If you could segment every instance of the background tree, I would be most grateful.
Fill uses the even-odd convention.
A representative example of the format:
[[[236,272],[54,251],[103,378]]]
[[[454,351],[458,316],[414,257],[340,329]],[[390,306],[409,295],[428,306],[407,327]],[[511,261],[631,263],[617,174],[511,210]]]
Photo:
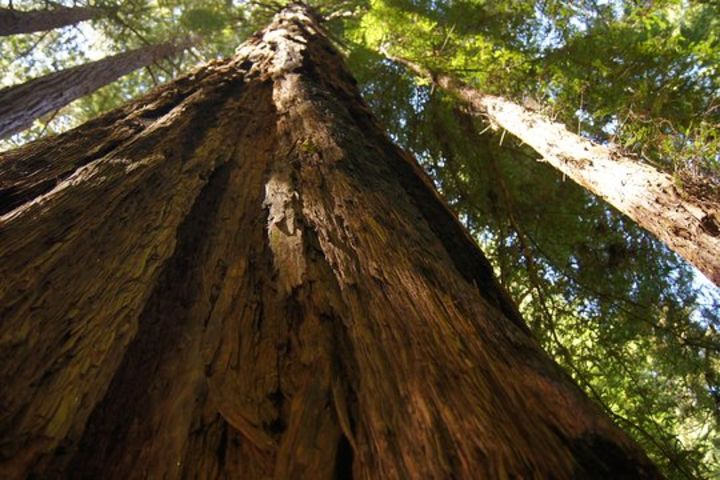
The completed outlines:
[[[49,30],[78,23],[87,20],[94,19],[107,14],[105,10],[99,8],[89,7],[73,7],[69,8],[61,6],[51,9],[28,11],[20,11],[10,8],[0,8],[0,36],[5,36],[26,33],[30,33]]]
[[[544,115],[500,96],[490,95],[468,85],[445,73],[435,73],[406,59],[392,56],[383,46],[384,53],[392,60],[403,64],[415,74],[426,78],[436,87],[443,88],[456,97],[477,115],[485,116],[493,128],[509,132],[540,155],[537,160],[548,163],[580,185],[609,203],[694,265],[716,286],[720,286],[720,202],[677,189],[671,176],[626,154],[615,145],[599,145],[569,131],[567,127],[551,120]]]
[[[93,21],[92,25],[82,24],[32,35],[16,35],[0,42],[0,67],[4,72],[0,85],[7,87],[21,84],[38,77],[101,59],[108,56],[163,43],[172,38],[202,37],[203,41],[170,58],[158,59],[100,90],[44,117],[27,131],[10,139],[6,145],[18,145],[42,135],[68,129],[109,110],[192,67],[203,59],[229,55],[245,36],[251,33],[252,26],[245,25],[242,9],[229,7],[225,2],[203,2],[197,5],[192,2],[180,4],[169,2],[156,3],[139,0],[126,2],[116,9],[113,4],[102,7],[110,12],[108,16]],[[25,1],[15,3],[15,7],[27,9],[44,7],[44,2]],[[225,6],[222,15],[218,12],[219,5]]]
[[[28,128],[35,119],[61,108],[76,99],[89,94],[122,76],[139,68],[146,67],[158,61],[169,57],[182,51],[193,43],[191,39],[187,38],[144,47],[49,74],[29,81],[25,83],[0,90],[0,139]]]

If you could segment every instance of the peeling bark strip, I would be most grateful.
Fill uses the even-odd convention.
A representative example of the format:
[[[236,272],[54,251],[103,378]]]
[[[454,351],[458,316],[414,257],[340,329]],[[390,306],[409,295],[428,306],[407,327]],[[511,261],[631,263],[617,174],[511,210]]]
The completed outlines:
[[[486,115],[494,127],[506,130],[539,153],[543,160],[586,189],[604,199],[693,265],[720,288],[720,203],[703,200],[679,191],[675,186],[672,177],[648,165],[634,160],[613,149],[593,143],[571,132],[565,127],[502,97],[485,94],[445,74],[433,75],[412,62],[387,55],[392,59],[404,64],[420,75],[429,77],[440,87],[454,94],[479,113]]]
[[[94,91],[133,71],[180,52],[191,44],[188,39],[178,42],[168,42],[144,47],[64,70],[52,73],[29,81],[25,83],[0,90],[0,138],[6,137],[30,127],[34,120]]]
[[[25,11],[19,11],[12,9],[4,8],[0,8],[0,36],[7,36],[17,34],[28,33],[51,30],[57,28],[78,23],[83,21],[98,18],[107,15],[107,11],[99,8],[89,7],[65,7],[59,6],[52,9],[45,10]]]
[[[658,474],[638,447],[600,412],[537,346],[492,278],[489,266],[411,158],[394,146],[377,126],[338,54],[307,7],[295,4],[280,12],[268,27],[244,44],[233,59],[208,65],[130,105],[64,135],[28,146],[0,160],[15,205],[0,220],[0,474],[4,478],[310,478],[650,478]],[[31,173],[29,184],[20,180],[23,170]],[[59,158],[61,167],[45,166]]]

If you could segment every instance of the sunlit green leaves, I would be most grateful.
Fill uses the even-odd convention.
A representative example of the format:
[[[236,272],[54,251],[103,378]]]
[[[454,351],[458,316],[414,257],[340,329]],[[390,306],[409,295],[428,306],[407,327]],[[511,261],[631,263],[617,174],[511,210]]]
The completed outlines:
[[[183,12],[180,18],[180,23],[191,31],[195,31],[203,33],[208,33],[217,31],[223,28],[225,24],[225,20],[222,13],[206,8],[195,8]]]

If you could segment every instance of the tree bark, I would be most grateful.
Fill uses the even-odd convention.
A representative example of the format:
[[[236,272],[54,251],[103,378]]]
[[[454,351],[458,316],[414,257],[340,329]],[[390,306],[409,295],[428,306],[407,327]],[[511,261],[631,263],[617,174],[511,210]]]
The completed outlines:
[[[137,69],[173,55],[187,48],[191,42],[187,39],[178,42],[168,42],[144,47],[112,56],[103,59],[49,74],[29,81],[25,83],[0,90],[0,138],[4,138],[30,127],[35,119],[60,108],[79,98],[88,94]]]
[[[0,160],[0,188],[17,204],[0,218],[0,474],[5,478],[80,478],[652,478],[658,474],[644,455],[537,346],[514,307],[494,280],[491,267],[411,157],[393,145],[373,119],[343,61],[308,8],[294,3],[241,47],[233,59],[207,65],[129,105],[63,135],[23,147]]]
[[[529,110],[505,98],[486,94],[446,74],[429,72],[418,65],[403,59],[386,55],[407,66],[417,74],[431,79],[436,85],[453,94],[479,114],[486,116],[494,127],[506,130],[540,154],[540,161],[546,162],[589,191],[603,199],[645,229],[694,266],[716,285],[720,287],[720,200],[700,198],[677,188],[671,176],[625,155],[616,148],[599,145],[571,132],[563,125],[550,120],[542,114]]]
[[[0,36],[5,36],[51,30],[57,28],[69,25],[73,25],[80,22],[105,16],[108,12],[100,8],[88,7],[64,7],[60,6],[52,9],[29,11],[19,11],[12,9],[4,8],[0,8]]]

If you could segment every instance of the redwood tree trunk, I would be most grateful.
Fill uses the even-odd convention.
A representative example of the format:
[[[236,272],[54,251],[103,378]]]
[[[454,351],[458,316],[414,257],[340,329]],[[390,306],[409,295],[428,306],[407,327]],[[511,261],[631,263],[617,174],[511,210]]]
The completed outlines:
[[[17,34],[45,31],[69,25],[72,25],[83,21],[101,17],[108,13],[104,10],[99,8],[89,7],[73,7],[69,8],[60,6],[52,9],[29,11],[19,11],[12,9],[4,8],[0,8],[0,36],[5,36]]]
[[[208,65],[130,105],[61,136],[27,146],[0,161],[0,185],[16,205],[0,219],[0,405],[0,473],[3,477],[160,478],[639,478],[656,476],[656,471],[636,445],[601,413],[540,349],[493,278],[490,266],[410,157],[393,145],[375,123],[340,58],[307,8],[295,4],[277,15],[269,27],[249,40],[232,60]]]
[[[168,42],[144,47],[64,70],[52,73],[25,83],[0,90],[0,138],[6,137],[30,127],[35,119],[60,108],[79,98],[88,94],[137,69],[173,55],[187,48],[188,40],[180,42]]]
[[[568,130],[564,125],[556,123],[505,98],[486,94],[444,73],[432,76],[437,85],[454,94],[480,114],[487,116],[493,126],[506,130],[539,153],[540,158],[589,191],[604,199],[693,265],[720,288],[720,199],[702,199],[678,189],[672,177],[647,164],[635,160],[615,149],[593,143]],[[420,67],[404,60],[395,58],[422,75],[428,75]]]

